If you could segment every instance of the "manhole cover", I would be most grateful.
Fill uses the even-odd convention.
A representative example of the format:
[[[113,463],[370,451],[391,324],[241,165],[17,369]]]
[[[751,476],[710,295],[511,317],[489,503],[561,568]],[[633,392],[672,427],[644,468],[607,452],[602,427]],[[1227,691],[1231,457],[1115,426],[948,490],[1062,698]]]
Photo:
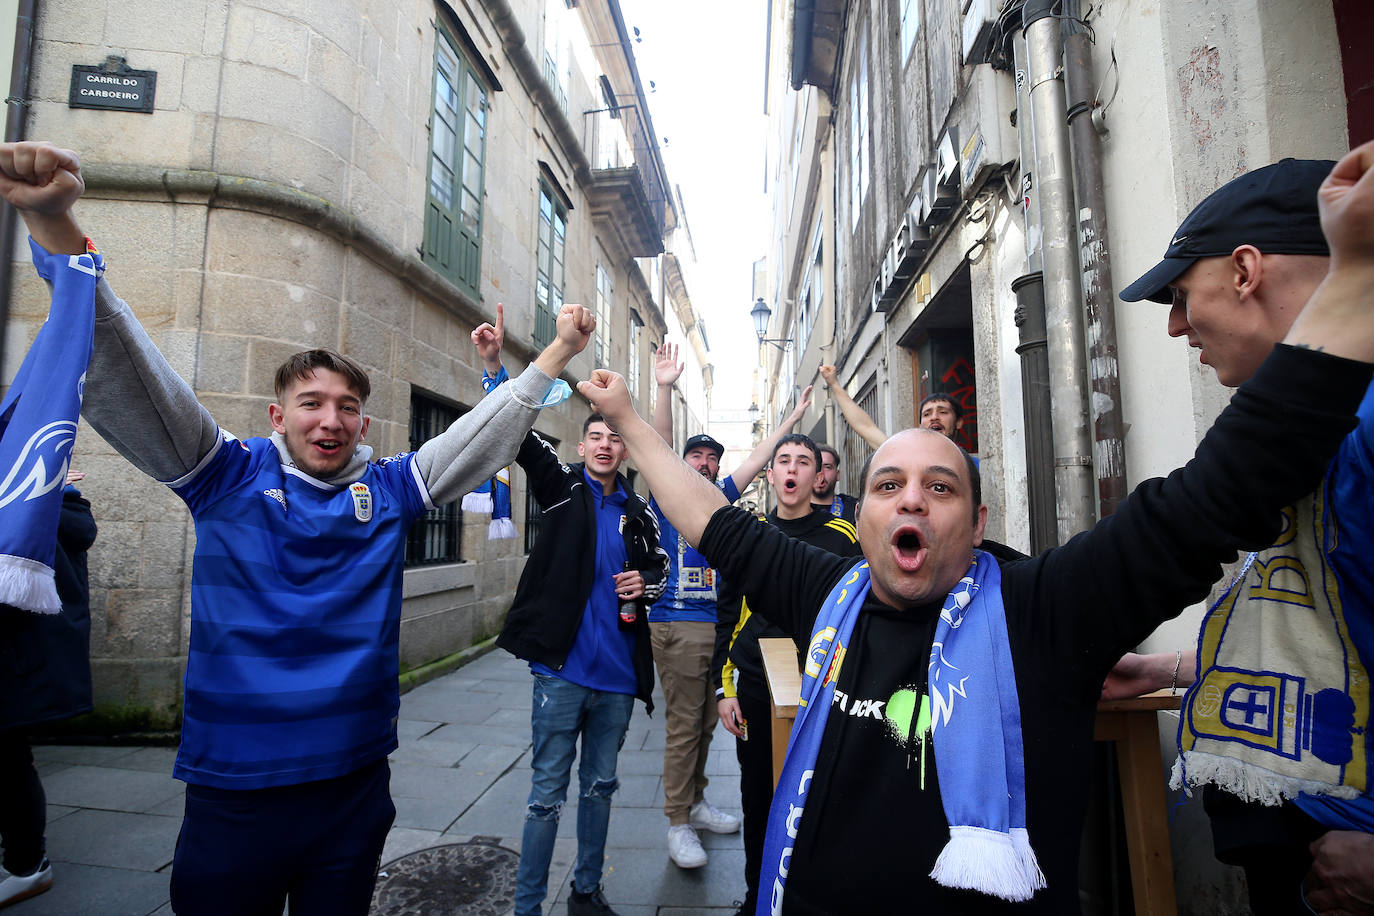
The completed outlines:
[[[518,854],[501,847],[480,842],[432,847],[402,857],[381,867],[372,902],[371,916],[475,916],[506,913],[513,907]]]

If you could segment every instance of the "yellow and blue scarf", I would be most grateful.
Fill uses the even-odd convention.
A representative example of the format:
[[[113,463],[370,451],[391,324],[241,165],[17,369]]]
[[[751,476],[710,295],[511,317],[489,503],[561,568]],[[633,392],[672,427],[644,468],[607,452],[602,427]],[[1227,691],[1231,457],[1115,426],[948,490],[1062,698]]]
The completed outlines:
[[[1371,715],[1371,685],[1352,628],[1368,626],[1368,597],[1358,588],[1343,588],[1332,561],[1342,546],[1331,510],[1362,511],[1358,504],[1336,505],[1325,485],[1310,497],[1283,510],[1284,530],[1276,544],[1249,556],[1240,574],[1204,618],[1199,638],[1197,679],[1183,700],[1178,737],[1180,756],[1174,766],[1171,784],[1176,789],[1213,783],[1246,800],[1273,805],[1308,794],[1352,801],[1368,792],[1368,733]],[[1368,500],[1368,492],[1354,498]]]

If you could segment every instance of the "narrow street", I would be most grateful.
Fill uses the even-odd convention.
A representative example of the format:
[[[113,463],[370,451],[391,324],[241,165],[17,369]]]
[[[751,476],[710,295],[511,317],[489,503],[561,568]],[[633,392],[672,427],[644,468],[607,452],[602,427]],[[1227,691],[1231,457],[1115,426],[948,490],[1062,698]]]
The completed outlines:
[[[498,649],[401,697],[400,746],[391,756],[391,788],[398,814],[383,855],[383,867],[418,851],[451,844],[478,843],[518,852],[530,777],[530,679],[526,664]],[[170,777],[175,751],[164,747],[42,746],[33,749],[49,804],[48,849],[56,879],[51,891],[7,909],[15,916],[164,916],[171,913],[167,884],[182,810],[183,784]],[[619,780],[610,827],[604,885],[608,900],[622,916],[725,914],[743,893],[742,835],[700,834],[711,858],[706,867],[687,873],[667,861],[661,773],[664,738],[660,694],[653,719],[637,704],[619,760]],[[576,765],[569,800],[561,819],[545,913],[563,913],[575,854]],[[710,754],[711,799],[722,808],[738,814],[738,771],[731,737],[719,727]],[[511,904],[499,896],[514,884],[514,856],[486,857],[511,869],[509,875],[492,875],[488,885],[476,881],[477,898],[457,913],[508,913]],[[390,914],[436,912],[400,906],[380,890],[372,912]]]

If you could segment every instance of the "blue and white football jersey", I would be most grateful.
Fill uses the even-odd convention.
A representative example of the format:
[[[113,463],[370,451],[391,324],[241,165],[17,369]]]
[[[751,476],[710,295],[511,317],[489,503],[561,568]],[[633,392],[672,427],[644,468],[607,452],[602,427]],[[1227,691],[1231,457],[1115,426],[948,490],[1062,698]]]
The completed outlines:
[[[370,464],[357,483],[331,486],[283,464],[271,439],[254,438],[241,442],[224,432],[220,442],[192,473],[168,484],[192,510],[197,538],[192,579],[191,630],[186,674],[182,741],[173,775],[190,783],[233,789],[261,788],[337,777],[385,756],[396,747],[395,718],[399,710],[398,649],[404,546],[409,524],[430,508],[428,493],[410,453]]]

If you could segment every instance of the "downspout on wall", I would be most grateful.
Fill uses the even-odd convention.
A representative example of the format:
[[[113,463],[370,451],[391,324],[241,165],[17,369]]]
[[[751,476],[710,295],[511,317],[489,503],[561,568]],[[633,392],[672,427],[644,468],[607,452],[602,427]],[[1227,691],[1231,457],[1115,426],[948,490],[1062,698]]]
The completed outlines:
[[[1052,12],[1058,0],[1028,0],[1023,10],[1023,33],[1026,39],[1029,89],[1035,150],[1034,177],[1039,194],[1051,394],[1058,540],[1062,543],[1095,522],[1093,457],[1089,420],[1079,255],[1065,89],[1062,77],[1063,39],[1058,15]]]
[[[815,0],[794,0],[792,15],[792,47],[790,72],[791,86],[794,91],[799,91],[805,83],[807,73],[810,67],[811,37],[815,14]]]
[[[1093,95],[1090,35],[1071,20],[1065,42],[1064,63],[1075,192],[1078,208],[1078,224],[1089,363],[1099,509],[1101,516],[1111,515],[1127,494],[1124,436],[1117,354],[1114,287],[1111,268],[1100,137],[1092,119]],[[1064,15],[1073,21],[1079,16],[1079,0],[1065,0]]]
[[[5,142],[17,142],[25,138],[29,103],[28,98],[38,0],[20,0],[17,18],[9,96],[7,106],[4,138]],[[0,274],[0,378],[4,378],[4,339],[7,328],[13,282],[14,263],[10,256],[15,247],[18,213],[7,203],[0,201]]]
[[[1034,156],[1025,37],[1017,31],[1011,37],[1017,92],[1018,131],[1021,171],[1019,187],[1023,217],[1027,273],[1013,280],[1011,288],[1017,299],[1014,319],[1019,332],[1016,352],[1020,355],[1030,544],[1031,552],[1036,555],[1058,544],[1048,350],[1045,310],[1044,281],[1040,236],[1040,212],[1033,168]]]

